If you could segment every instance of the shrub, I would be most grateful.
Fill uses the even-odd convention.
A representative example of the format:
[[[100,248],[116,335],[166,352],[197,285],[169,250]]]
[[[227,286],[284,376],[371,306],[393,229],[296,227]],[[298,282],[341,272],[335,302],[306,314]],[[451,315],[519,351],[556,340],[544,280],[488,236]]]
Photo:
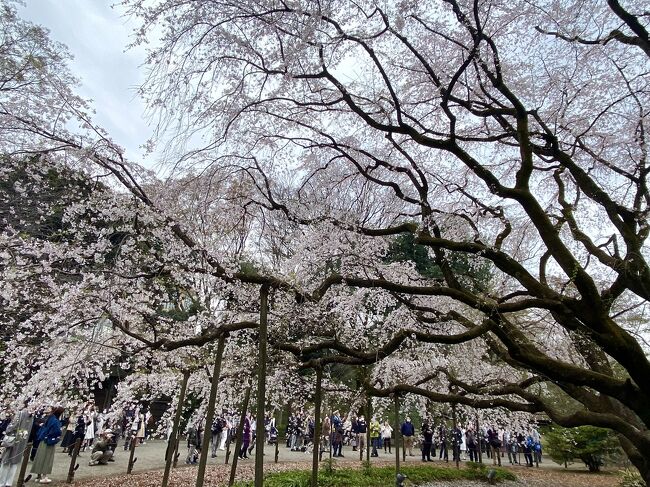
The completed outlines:
[[[584,462],[590,471],[595,472],[599,471],[606,458],[619,454],[620,448],[618,441],[613,432],[606,429],[589,426],[584,426],[573,428],[565,428],[553,426],[545,434],[546,453],[558,464],[565,464],[570,463],[577,458]]]
[[[630,469],[626,469],[622,471],[622,478],[620,484],[621,487],[647,487],[645,482],[638,471]]]

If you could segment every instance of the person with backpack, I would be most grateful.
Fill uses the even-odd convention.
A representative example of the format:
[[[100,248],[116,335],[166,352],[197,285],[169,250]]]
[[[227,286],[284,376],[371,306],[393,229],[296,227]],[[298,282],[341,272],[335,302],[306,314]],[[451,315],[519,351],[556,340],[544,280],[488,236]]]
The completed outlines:
[[[199,452],[199,444],[200,446],[199,433],[197,428],[195,425],[191,425],[187,431],[187,445],[188,451],[185,463],[188,464],[196,464],[198,460]]]
[[[39,430],[36,437],[39,443],[34,461],[30,472],[37,475],[36,483],[49,483],[53,482],[47,476],[52,472],[55,452],[57,443],[60,441],[62,435],[60,418],[64,410],[62,407],[55,407],[47,417],[44,423]]]
[[[524,444],[523,451],[524,449],[524,455],[527,467],[533,467],[533,459],[534,441],[531,435],[528,435]]]

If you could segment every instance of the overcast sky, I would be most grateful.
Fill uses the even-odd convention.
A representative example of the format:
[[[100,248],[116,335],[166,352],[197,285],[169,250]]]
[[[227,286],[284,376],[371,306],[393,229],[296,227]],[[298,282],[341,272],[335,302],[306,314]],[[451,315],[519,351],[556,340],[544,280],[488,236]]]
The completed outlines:
[[[18,8],[22,17],[48,28],[53,39],[67,45],[74,58],[70,70],[81,80],[80,95],[92,99],[96,114],[95,121],[107,130],[115,141],[126,148],[127,158],[137,162],[143,162],[141,146],[152,132],[143,116],[144,107],[134,91],[143,81],[144,69],[139,67],[144,60],[144,51],[140,49],[126,51],[133,25],[118,9],[111,8],[111,0],[26,0],[26,7]],[[154,161],[148,161],[147,165],[152,166]]]

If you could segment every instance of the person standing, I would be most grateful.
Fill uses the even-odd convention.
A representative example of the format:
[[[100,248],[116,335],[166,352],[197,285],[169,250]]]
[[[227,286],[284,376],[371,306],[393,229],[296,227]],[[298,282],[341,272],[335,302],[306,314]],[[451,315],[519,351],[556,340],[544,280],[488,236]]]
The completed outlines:
[[[85,428],[84,443],[83,450],[92,445],[95,438],[95,426],[96,414],[94,406],[90,406],[87,410],[84,417],[85,423]]]
[[[246,414],[245,418],[244,423],[241,448],[239,454],[239,459],[247,459],[248,457],[247,453],[249,446],[251,442],[251,424],[250,415]]]
[[[214,420],[211,427],[211,458],[216,458],[219,441],[221,434],[223,430],[223,424],[221,418],[217,416]]]
[[[410,417],[406,417],[404,421],[401,426],[401,434],[403,438],[403,444],[404,452],[408,451],[408,456],[413,456],[412,450],[413,444],[413,438],[415,434],[415,430],[414,426],[411,422]]]
[[[357,451],[358,443],[357,444],[358,428],[358,421],[356,417],[352,416],[350,424],[351,442],[352,448],[353,446],[352,451]]]
[[[38,438],[38,433],[40,429],[44,424],[47,418],[47,413],[42,407],[35,412],[31,430],[28,442],[32,444],[32,450],[30,454],[30,460],[34,461],[37,451],[40,442]]]
[[[248,455],[251,456],[254,449],[256,444],[257,430],[257,424],[256,417],[251,414],[249,424],[250,422],[250,444],[248,448]]]
[[[45,422],[38,432],[37,437],[39,444],[35,458],[30,472],[37,475],[36,483],[52,483],[48,476],[52,471],[56,446],[62,435],[60,418],[64,410],[62,407],[54,407]]]
[[[393,429],[390,425],[388,421],[385,421],[381,429],[381,436],[385,453],[388,452],[389,454],[392,453],[391,446],[391,440]]]
[[[528,435],[524,444],[523,450],[524,452],[524,456],[526,463],[526,467],[533,467],[533,457],[534,441],[531,435]]]
[[[342,453],[342,449],[344,437],[343,436],[344,432],[342,423],[339,423],[339,426],[334,428],[332,435],[333,435],[332,440],[333,456],[338,457],[345,457]]]
[[[493,461],[493,465],[501,466],[501,458],[500,453],[501,441],[498,434],[497,430],[494,428],[492,428],[487,430],[488,441],[490,448]]]
[[[64,415],[62,422],[62,428],[64,429],[64,433],[63,438],[60,445],[63,448],[62,453],[66,453],[74,447],[74,432],[76,424],[76,417],[72,414]]]
[[[372,445],[372,450],[371,457],[379,457],[378,449],[381,448],[380,443],[380,437],[381,427],[379,422],[376,417],[373,417],[370,424],[370,437]]]
[[[195,464],[197,463],[199,444],[200,444],[198,428],[194,425],[191,425],[187,431],[187,447],[188,451],[185,463],[188,464]]]
[[[74,426],[73,436],[71,440],[72,442],[67,450],[68,455],[71,457],[76,443],[79,438],[82,442],[82,444],[85,437],[85,428],[86,430],[85,416],[82,410],[80,410],[77,416],[75,421]]]
[[[421,431],[422,439],[422,461],[425,462],[425,461],[429,462],[433,461],[431,458],[431,450],[433,442],[433,437],[434,433],[430,422],[428,417],[422,425]]]
[[[368,426],[363,415],[360,415],[357,421],[357,445],[362,456],[365,447],[365,443],[367,431]]]
[[[477,440],[476,435],[473,429],[469,428],[465,434],[465,439],[469,453],[469,460],[472,462],[478,462],[478,455]]]
[[[222,430],[220,438],[219,450],[226,450],[226,445],[229,440],[229,433],[232,425],[228,417],[224,413],[221,418],[222,426]]]
[[[142,445],[146,445],[145,439],[146,435],[146,418],[145,414],[141,409],[138,415],[138,427],[136,433],[136,446]]]
[[[440,426],[438,431],[440,450],[439,459],[444,459],[447,463],[448,461],[447,436],[447,430],[445,425],[443,421]]]
[[[33,421],[33,415],[29,412],[26,400],[23,407],[12,419],[5,431],[5,435],[1,445],[6,448],[0,459],[0,487],[10,487],[12,483],[19,464],[22,461],[23,453],[26,449]]]
[[[456,425],[452,430],[452,454],[454,462],[460,462],[461,445],[463,436],[461,429]]]

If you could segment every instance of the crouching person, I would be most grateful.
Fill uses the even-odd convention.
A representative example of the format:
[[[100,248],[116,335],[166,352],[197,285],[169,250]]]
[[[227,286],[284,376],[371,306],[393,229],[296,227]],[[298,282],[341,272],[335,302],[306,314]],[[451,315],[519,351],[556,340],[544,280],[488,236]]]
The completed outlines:
[[[111,448],[111,442],[113,435],[111,430],[104,430],[100,438],[93,446],[89,466],[106,465],[110,461],[114,461],[113,456],[113,451]]]

